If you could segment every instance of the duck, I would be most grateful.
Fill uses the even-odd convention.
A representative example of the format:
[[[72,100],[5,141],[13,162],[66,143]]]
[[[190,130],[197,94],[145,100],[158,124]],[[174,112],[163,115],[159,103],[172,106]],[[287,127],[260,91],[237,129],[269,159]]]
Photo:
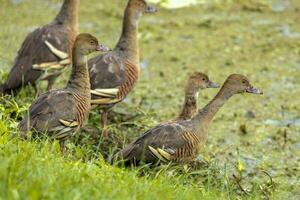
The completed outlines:
[[[200,109],[196,115],[190,119],[176,121],[169,123],[163,123],[156,126],[147,131],[115,155],[115,160],[121,160],[126,164],[132,164],[136,165],[142,163],[148,163],[153,164],[159,162],[188,163],[195,161],[200,149],[205,143],[207,139],[209,126],[213,118],[220,109],[233,95],[241,93],[263,94],[260,90],[252,86],[249,80],[246,76],[238,74],[230,74],[217,94],[204,108]]]
[[[198,109],[198,102],[199,90],[202,90],[208,88],[218,88],[219,84],[212,82],[206,74],[199,72],[194,72],[189,76],[185,89],[185,99],[180,112],[176,120],[186,120],[190,119],[194,116]]]
[[[32,131],[32,136],[33,138],[45,135],[51,138],[58,139],[60,144],[62,154],[66,153],[65,143],[83,124],[88,115],[90,108],[90,102],[91,98],[89,77],[87,63],[87,55],[96,51],[101,51],[105,52],[110,50],[110,49],[98,43],[98,40],[90,34],[86,33],[82,33],[77,36],[72,50],[72,71],[68,83],[64,89],[53,89],[39,96],[37,100],[30,106],[28,113],[25,114],[24,119],[20,122],[18,126],[21,133],[21,138],[27,138],[28,132]]]
[[[130,91],[134,88],[135,84],[139,77],[140,66],[139,61],[138,26],[140,17],[145,13],[152,13],[156,12],[156,8],[148,5],[144,0],[129,0],[124,12],[122,33],[118,42],[115,47],[111,52],[91,58],[88,62],[91,87],[91,97],[92,95],[91,103],[93,108],[96,107],[100,108],[101,115],[102,135],[104,139],[108,139],[107,123],[109,110],[118,103],[123,101]]]
[[[54,83],[57,78],[66,68],[70,63],[70,54],[75,38],[78,33],[78,12],[79,0],[64,0],[61,8],[59,12],[52,22],[36,29],[27,35],[18,52],[13,65],[8,75],[8,78],[5,83],[0,86],[0,94],[17,94],[22,87],[23,86],[31,85],[38,94],[37,83],[42,80],[48,81],[47,90],[52,89]]]

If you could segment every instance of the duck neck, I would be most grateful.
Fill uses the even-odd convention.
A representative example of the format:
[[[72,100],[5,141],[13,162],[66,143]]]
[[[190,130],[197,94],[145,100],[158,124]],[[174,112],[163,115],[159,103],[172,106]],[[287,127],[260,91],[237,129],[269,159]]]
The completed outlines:
[[[89,96],[90,94],[90,82],[87,64],[87,56],[83,54],[80,50],[75,47],[74,46],[72,53],[72,70],[70,78],[66,88],[80,94],[85,96]]]
[[[192,118],[196,111],[198,107],[198,100],[199,92],[193,92],[187,91],[185,95],[185,100],[181,111],[178,118],[176,119],[181,120],[187,120]]]
[[[130,61],[134,63],[134,64],[138,64],[139,62],[139,54],[138,37],[137,39],[138,31],[138,24],[140,16],[140,14],[134,9],[127,5],[127,8],[125,9],[122,32],[121,36],[115,48],[115,50],[120,52],[120,54]]]
[[[215,115],[229,98],[234,94],[232,91],[227,88],[223,86],[222,88],[210,103],[207,104],[203,109],[199,110],[198,114],[194,117],[192,118],[192,122],[194,123],[197,130],[206,129],[208,129],[208,126],[212,120]]]
[[[76,29],[77,31],[78,25],[78,12],[79,0],[64,0],[64,2],[59,13],[58,14],[55,19],[55,21],[59,23],[68,25],[72,28]]]

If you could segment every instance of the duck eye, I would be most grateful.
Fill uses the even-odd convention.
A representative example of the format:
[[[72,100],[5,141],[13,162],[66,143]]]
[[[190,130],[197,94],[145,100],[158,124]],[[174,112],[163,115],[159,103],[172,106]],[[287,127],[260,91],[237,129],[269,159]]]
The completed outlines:
[[[244,84],[246,84],[246,81],[244,80],[241,82]]]
[[[206,79],[204,78],[201,80],[206,81]]]

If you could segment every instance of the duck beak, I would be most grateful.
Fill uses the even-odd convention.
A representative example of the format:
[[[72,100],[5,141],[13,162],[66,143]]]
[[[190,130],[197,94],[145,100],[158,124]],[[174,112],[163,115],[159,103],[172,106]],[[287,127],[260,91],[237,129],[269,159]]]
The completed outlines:
[[[209,81],[208,86],[207,84],[207,88],[218,88],[221,86],[219,84]]]
[[[157,12],[157,9],[153,6],[146,6],[145,11],[145,13],[153,13]]]
[[[252,86],[250,86],[246,88],[246,92],[249,93],[262,95],[263,93],[263,92],[256,88]]]
[[[112,51],[112,49],[105,46],[101,44],[99,44],[96,48],[97,51],[108,52],[108,51]]]

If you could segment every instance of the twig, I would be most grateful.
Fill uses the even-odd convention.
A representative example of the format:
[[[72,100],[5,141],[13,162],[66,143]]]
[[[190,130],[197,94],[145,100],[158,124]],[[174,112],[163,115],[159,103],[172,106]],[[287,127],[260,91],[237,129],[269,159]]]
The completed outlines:
[[[270,193],[268,189],[268,185],[266,189],[263,185],[259,185],[259,187],[265,197],[268,199],[270,198]],[[273,189],[274,184],[273,180],[271,176],[267,171],[263,170],[262,171],[263,173],[269,177],[271,186]]]
[[[274,184],[273,180],[271,176],[267,171],[263,170],[261,171],[268,176],[270,180],[270,184],[271,184],[273,188]]]
[[[239,188],[244,194],[249,195],[249,192],[248,192],[242,187],[240,183],[241,179],[239,178],[234,174],[233,173],[233,177],[235,181]]]
[[[268,200],[270,195],[265,191],[265,190],[262,185],[259,185],[259,187],[263,194]]]

